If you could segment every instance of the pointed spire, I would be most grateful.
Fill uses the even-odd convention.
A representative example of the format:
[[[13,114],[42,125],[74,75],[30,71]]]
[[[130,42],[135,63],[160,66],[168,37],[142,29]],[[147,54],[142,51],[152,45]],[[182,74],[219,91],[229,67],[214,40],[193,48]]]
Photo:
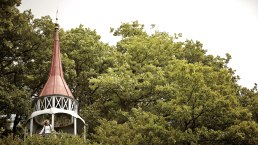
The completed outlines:
[[[59,32],[58,34],[59,27],[57,23],[55,24],[54,39],[54,45],[52,57],[51,66],[48,79],[44,87],[39,96],[41,97],[42,96],[57,95],[61,95],[68,96],[73,98],[73,96],[65,80],[63,75],[63,71],[61,61],[60,49],[59,40]]]

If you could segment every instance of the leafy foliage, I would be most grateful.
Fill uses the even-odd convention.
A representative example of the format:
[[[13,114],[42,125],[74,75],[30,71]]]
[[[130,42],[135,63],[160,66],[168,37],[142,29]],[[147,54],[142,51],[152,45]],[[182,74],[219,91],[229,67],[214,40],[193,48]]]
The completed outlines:
[[[44,137],[39,135],[35,135],[32,137],[28,137],[23,140],[24,139],[16,138],[14,139],[10,136],[8,136],[0,140],[0,144],[4,144],[21,145],[32,145],[36,144],[45,145],[69,145],[73,144],[80,145],[84,145],[85,143],[85,142],[81,137],[77,136],[70,135],[66,134],[60,134],[60,135]]]
[[[103,120],[99,120],[101,125],[96,128],[96,132],[95,137],[97,142],[101,144],[147,144],[145,145],[154,144],[170,144],[177,141],[173,138],[172,133],[174,133],[174,131],[172,132],[168,130],[167,131],[167,126],[164,119],[157,116],[149,112],[145,112],[141,109],[137,109],[133,108],[131,113],[121,112],[124,116],[128,118],[128,119],[129,120],[122,124],[120,124],[116,121],[112,120],[112,121]]]

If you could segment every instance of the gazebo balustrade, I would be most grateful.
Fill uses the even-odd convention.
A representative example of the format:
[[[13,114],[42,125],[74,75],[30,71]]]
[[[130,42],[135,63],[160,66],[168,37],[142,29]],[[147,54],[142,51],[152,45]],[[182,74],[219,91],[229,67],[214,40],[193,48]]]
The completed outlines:
[[[74,99],[72,99],[69,97],[60,96],[56,95],[57,96],[50,96],[40,97],[36,102],[34,105],[34,111],[38,111],[52,108],[65,109],[63,110],[75,111],[73,112],[78,113],[78,109],[77,111],[78,106],[78,102]]]

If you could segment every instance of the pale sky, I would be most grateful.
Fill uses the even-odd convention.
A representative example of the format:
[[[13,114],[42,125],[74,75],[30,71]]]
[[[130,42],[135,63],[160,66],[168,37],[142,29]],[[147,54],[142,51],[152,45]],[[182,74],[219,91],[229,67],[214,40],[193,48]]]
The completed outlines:
[[[96,29],[97,33],[102,36],[102,41],[114,45],[118,39],[109,33],[110,27],[118,27],[123,22],[129,22],[137,20],[148,29],[151,24],[155,24],[157,29],[161,31],[166,31],[172,35],[175,33],[182,33],[184,38],[202,41],[205,50],[208,50],[208,54],[224,57],[226,53],[231,54],[232,58],[229,66],[236,70],[236,74],[240,76],[239,84],[245,87],[252,88],[254,83],[258,83],[258,65],[256,65],[258,61],[258,0],[72,0],[22,0],[22,4],[19,9],[22,10],[31,9],[36,18],[47,15],[50,15],[54,22],[57,10],[58,8],[58,17],[60,26],[66,30],[77,27],[81,24],[92,29]]]

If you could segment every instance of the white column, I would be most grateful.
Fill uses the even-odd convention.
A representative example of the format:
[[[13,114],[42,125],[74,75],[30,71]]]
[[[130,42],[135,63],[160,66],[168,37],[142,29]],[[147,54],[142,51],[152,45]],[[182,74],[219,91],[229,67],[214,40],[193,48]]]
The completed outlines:
[[[55,100],[56,96],[52,96],[52,108],[55,108]]]
[[[78,118],[74,117],[74,135],[77,135],[77,119]]]
[[[51,131],[55,130],[54,129],[54,125],[55,127],[54,122],[54,114],[52,114],[52,121],[51,119],[52,130]]]
[[[68,106],[68,110],[71,110],[71,103],[72,105],[71,99],[69,99]]]
[[[27,131],[27,127],[25,127],[24,132],[24,142],[26,139]]]
[[[39,98],[36,103],[37,108],[36,106],[37,110],[35,111],[41,110],[40,107],[40,103]]]
[[[32,136],[33,130],[33,118],[31,118],[30,121],[30,136]]]
[[[86,144],[86,132],[87,134],[86,129],[86,125],[84,125],[84,134],[83,135],[84,141]]]

